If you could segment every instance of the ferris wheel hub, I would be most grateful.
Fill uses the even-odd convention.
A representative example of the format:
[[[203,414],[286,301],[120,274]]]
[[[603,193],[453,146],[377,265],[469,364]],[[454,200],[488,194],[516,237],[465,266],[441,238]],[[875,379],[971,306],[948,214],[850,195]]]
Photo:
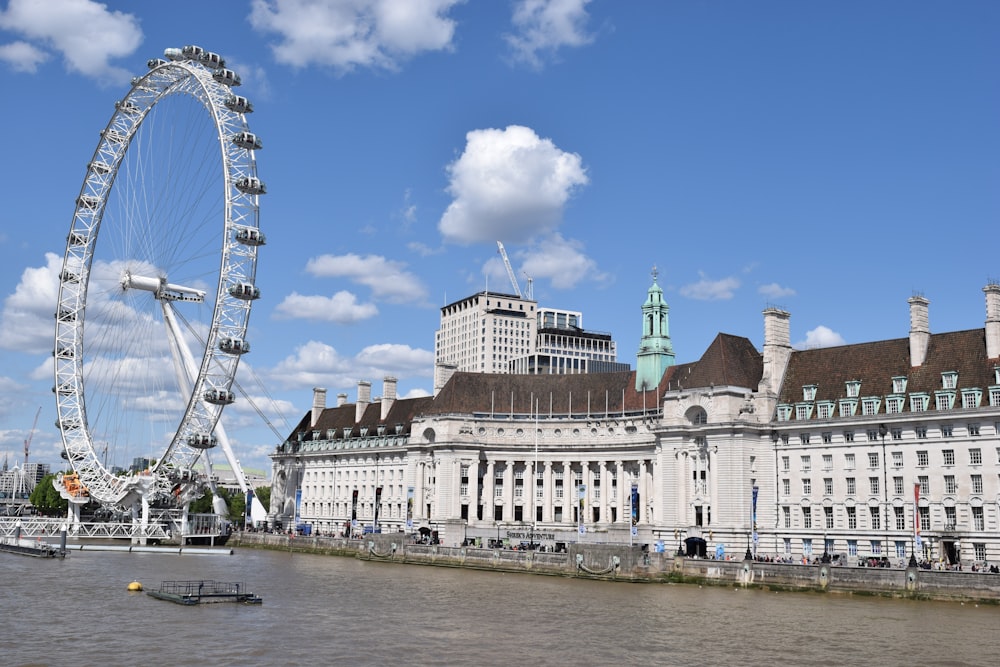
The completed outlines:
[[[203,303],[206,294],[204,290],[168,283],[165,278],[159,278],[136,275],[126,270],[122,275],[120,283],[123,290],[135,289],[152,292],[156,299],[167,301],[183,301]]]

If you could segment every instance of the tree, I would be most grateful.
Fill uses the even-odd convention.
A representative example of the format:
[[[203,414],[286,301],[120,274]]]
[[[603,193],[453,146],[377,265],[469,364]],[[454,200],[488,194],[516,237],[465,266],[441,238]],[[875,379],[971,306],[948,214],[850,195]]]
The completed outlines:
[[[68,508],[68,501],[60,496],[53,483],[57,475],[53,473],[44,476],[38,483],[30,495],[29,501],[34,508],[42,515],[51,516],[66,515]]]

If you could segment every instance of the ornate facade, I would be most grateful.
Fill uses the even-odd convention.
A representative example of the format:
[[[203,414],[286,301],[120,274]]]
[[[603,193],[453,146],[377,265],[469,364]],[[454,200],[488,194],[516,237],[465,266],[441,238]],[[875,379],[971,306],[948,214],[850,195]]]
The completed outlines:
[[[741,557],[749,549],[762,556],[797,559],[835,553],[854,558],[924,559],[966,563],[1000,561],[1000,285],[986,286],[987,318],[985,328],[941,334],[929,332],[927,299],[910,299],[910,335],[898,339],[807,350],[791,348],[789,313],[771,308],[764,311],[764,346],[759,352],[747,338],[720,333],[697,361],[674,365],[670,342],[649,337],[668,334],[665,303],[643,308],[643,350],[656,352],[640,371],[571,375],[524,375],[454,372],[434,397],[396,400],[394,379],[386,378],[382,397],[371,400],[369,383],[359,383],[358,402],[326,407],[324,389],[315,391],[314,405],[273,455],[272,518],[288,526],[296,521],[324,534],[370,530],[439,535],[449,545],[470,539],[539,542],[550,547],[574,541],[631,543]],[[638,379],[660,365],[659,381]]]

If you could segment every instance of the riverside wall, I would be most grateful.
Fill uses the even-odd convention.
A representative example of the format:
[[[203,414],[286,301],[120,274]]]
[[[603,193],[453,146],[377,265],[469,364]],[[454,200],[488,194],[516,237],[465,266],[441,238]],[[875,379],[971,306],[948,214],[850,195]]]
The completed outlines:
[[[720,561],[646,552],[636,545],[568,544],[566,553],[558,553],[489,548],[432,546],[410,543],[404,535],[369,535],[360,540],[330,537],[308,537],[258,533],[235,533],[227,546],[258,548],[348,557],[388,563],[461,568],[647,583],[684,583],[751,587],[772,590],[789,590],[1000,604],[1000,574],[959,571],[843,566],[826,563],[811,565],[775,563],[741,560]]]

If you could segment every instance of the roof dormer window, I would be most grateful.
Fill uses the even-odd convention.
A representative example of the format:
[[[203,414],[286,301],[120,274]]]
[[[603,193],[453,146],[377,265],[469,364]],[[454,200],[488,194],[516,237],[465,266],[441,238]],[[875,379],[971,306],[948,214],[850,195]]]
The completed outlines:
[[[898,394],[906,393],[907,377],[905,376],[896,376],[892,378],[893,393]]]
[[[954,371],[948,371],[942,373],[942,389],[954,389],[957,387],[957,383],[958,373]]]
[[[803,401],[814,401],[816,396],[817,389],[817,385],[804,385],[803,388]]]
[[[846,387],[847,397],[851,398],[855,398],[859,397],[860,393],[861,382],[856,380],[846,381]]]

